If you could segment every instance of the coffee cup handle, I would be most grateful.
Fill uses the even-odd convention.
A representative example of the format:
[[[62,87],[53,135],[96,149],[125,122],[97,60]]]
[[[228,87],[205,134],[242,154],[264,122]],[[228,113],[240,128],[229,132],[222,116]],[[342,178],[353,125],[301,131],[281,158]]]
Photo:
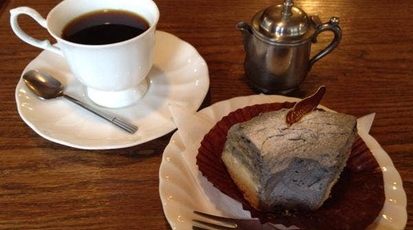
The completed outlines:
[[[60,48],[55,45],[52,45],[49,40],[39,40],[32,37],[22,30],[18,22],[18,17],[23,14],[27,15],[35,20],[39,24],[43,27],[47,29],[47,21],[35,10],[29,7],[20,7],[10,10],[10,23],[11,27],[14,32],[20,39],[29,44],[36,47],[50,51],[63,56],[63,54],[60,49]]]
[[[331,31],[334,33],[334,37],[330,44],[318,53],[311,58],[309,62],[309,71],[314,64],[316,62],[334,50],[338,45],[341,39],[342,35],[341,28],[338,26],[339,22],[339,18],[335,17],[332,17],[328,23],[320,24],[319,25],[313,39],[313,43],[315,43],[318,35],[323,32],[326,31]]]

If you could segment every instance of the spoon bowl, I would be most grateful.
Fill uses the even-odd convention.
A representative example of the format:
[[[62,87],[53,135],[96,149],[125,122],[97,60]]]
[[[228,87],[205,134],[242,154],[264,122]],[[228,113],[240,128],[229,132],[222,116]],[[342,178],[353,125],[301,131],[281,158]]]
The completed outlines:
[[[84,108],[97,115],[121,128],[126,131],[132,134],[137,131],[138,127],[128,121],[125,120],[118,117],[101,111],[92,106],[70,96],[64,93],[64,85],[50,74],[36,70],[30,70],[23,74],[23,79],[25,83],[36,95],[45,100],[52,99],[59,97],[63,97]]]
[[[30,70],[23,75],[23,79],[26,85],[37,95],[41,98],[44,99],[51,99],[65,95],[63,94],[64,87],[62,83],[48,73],[41,72],[37,70]]]

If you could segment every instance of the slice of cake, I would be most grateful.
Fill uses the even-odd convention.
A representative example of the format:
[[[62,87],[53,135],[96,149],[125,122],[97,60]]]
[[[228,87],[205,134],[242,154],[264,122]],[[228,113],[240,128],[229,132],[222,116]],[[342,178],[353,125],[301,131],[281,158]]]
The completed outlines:
[[[356,117],[345,114],[315,110],[310,112],[293,124],[286,124],[286,115],[289,110],[283,109],[277,111],[264,113],[246,122],[233,125],[229,130],[222,156],[223,161],[231,177],[242,192],[247,201],[255,208],[262,211],[271,211],[285,209],[316,210],[329,197],[330,191],[346,164],[352,145],[357,133],[356,128]]]

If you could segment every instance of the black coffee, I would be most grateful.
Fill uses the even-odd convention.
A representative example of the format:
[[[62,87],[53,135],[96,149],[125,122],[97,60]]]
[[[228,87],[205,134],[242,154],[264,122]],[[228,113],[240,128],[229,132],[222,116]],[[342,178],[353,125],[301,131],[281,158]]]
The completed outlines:
[[[138,15],[130,12],[119,10],[107,10],[103,11],[97,11],[85,14],[76,18],[67,24],[62,33],[62,38],[75,43],[91,45],[99,45],[115,43],[127,40],[135,37],[141,34],[149,28],[149,24],[145,19]]]

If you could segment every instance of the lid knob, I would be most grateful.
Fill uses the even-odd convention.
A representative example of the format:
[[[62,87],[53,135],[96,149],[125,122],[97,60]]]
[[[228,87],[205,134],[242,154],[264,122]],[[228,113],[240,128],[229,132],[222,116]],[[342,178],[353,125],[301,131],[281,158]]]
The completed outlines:
[[[285,16],[288,16],[292,14],[291,9],[292,8],[294,4],[292,0],[285,0],[283,4],[284,7],[283,10],[282,14]]]

